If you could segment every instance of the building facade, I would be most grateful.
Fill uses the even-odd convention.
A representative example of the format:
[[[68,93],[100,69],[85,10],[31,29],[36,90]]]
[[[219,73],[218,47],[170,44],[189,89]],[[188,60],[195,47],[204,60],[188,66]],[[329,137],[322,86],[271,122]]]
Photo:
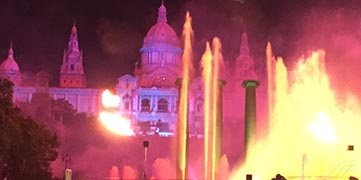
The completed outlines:
[[[115,92],[122,99],[118,110],[122,115],[132,120],[132,122],[148,125],[162,124],[161,131],[172,132],[176,129],[178,96],[178,88],[175,84],[176,79],[181,77],[182,67],[181,57],[182,53],[181,43],[173,28],[167,23],[166,8],[163,3],[158,10],[158,16],[156,24],[151,27],[143,41],[143,45],[140,49],[140,68],[136,68],[134,75],[127,74],[118,78],[118,82],[115,87]],[[64,52],[62,63],[60,70],[60,78],[59,87],[48,87],[49,75],[43,72],[36,74],[35,83],[28,85],[26,76],[22,75],[19,67],[14,58],[14,51],[10,45],[8,56],[1,64],[0,69],[0,77],[4,77],[9,79],[14,82],[15,86],[14,91],[14,102],[31,102],[35,94],[46,94],[53,99],[63,99],[69,102],[79,112],[84,112],[90,114],[97,115],[102,108],[101,101],[101,94],[104,89],[97,89],[87,88],[86,83],[86,76],[84,72],[82,51],[79,48],[76,24],[73,24],[70,35],[68,46]],[[202,134],[203,124],[203,95],[202,78],[195,78],[191,86],[189,110],[190,126],[190,133],[197,134]],[[254,78],[254,65],[248,45],[247,34],[243,32],[241,43],[240,54],[235,63],[235,68],[230,71],[232,74],[228,76],[226,80],[230,82],[238,83],[240,88],[243,78]],[[232,87],[227,93],[233,94],[233,85],[226,85]],[[224,100],[227,104],[227,95]]]

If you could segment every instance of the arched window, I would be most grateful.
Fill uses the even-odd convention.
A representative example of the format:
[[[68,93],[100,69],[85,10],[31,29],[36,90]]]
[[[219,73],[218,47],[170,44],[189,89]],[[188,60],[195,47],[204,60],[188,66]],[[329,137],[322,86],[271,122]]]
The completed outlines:
[[[204,102],[203,98],[199,97],[197,97],[195,104],[196,104],[195,109],[196,112],[198,113],[202,113],[203,111],[204,106],[203,102]]]
[[[141,112],[149,112],[150,110],[150,100],[148,99],[143,99],[141,102]]]
[[[203,106],[202,102],[197,102],[196,108],[196,112],[199,113],[201,113],[203,110]]]
[[[175,112],[178,112],[179,110],[179,103],[180,103],[178,99],[176,102]]]
[[[131,110],[132,99],[130,95],[127,94],[123,96],[122,100],[124,104],[124,109],[127,110]]]
[[[73,71],[74,71],[75,67],[74,69],[74,64],[71,64],[70,66],[70,70]]]
[[[162,98],[158,100],[157,104],[158,106],[157,111],[160,112],[168,112],[168,101],[166,99]]]
[[[130,106],[129,104],[131,103],[127,102],[124,102],[124,108],[125,110],[129,110]]]

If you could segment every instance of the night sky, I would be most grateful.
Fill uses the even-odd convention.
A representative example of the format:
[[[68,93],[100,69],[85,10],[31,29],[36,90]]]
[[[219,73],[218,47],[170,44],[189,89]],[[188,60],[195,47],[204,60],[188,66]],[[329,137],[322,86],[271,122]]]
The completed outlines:
[[[150,27],[156,23],[157,13],[161,0],[1,0],[0,7],[0,53],[1,61],[6,58],[10,42],[12,41],[16,59],[22,72],[37,72],[44,70],[50,73],[53,77],[50,85],[58,86],[59,71],[62,59],[63,52],[67,45],[72,24],[76,20],[80,47],[84,54],[84,65],[89,87],[114,87],[118,77],[128,73],[133,73],[135,62],[140,59],[139,49],[142,45],[142,41]],[[268,40],[272,41],[275,53],[284,57],[292,58],[310,50],[320,48],[330,48],[330,36],[336,34],[352,34],[356,38],[361,29],[360,18],[361,0],[344,1],[340,0],[218,0],[164,0],[167,11],[168,22],[180,37],[186,11],[190,11],[193,21],[193,28],[195,32],[194,49],[194,61],[196,65],[205,46],[205,41],[209,41],[215,36],[219,36],[223,44],[223,54],[226,60],[232,61],[236,56],[239,50],[240,38],[243,28],[247,31],[252,52],[261,70],[263,66],[265,45]]]

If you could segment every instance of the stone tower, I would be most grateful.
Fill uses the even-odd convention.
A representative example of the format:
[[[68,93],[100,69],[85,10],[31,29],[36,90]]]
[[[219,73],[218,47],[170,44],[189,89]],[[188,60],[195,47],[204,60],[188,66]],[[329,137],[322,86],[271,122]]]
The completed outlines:
[[[251,55],[249,46],[248,41],[247,33],[244,31],[242,34],[241,43],[240,48],[239,55],[236,59],[235,66],[235,72],[234,70],[237,85],[240,84],[245,80],[251,80],[257,79],[255,71],[254,59]]]
[[[70,38],[68,44],[68,48],[64,51],[63,60],[63,61],[60,72],[60,87],[81,88],[85,88],[86,86],[86,77],[84,73],[83,66],[83,57],[82,53],[79,49],[78,38],[77,33],[77,29],[74,22],[71,32]]]
[[[245,100],[246,94],[245,90],[242,86],[243,82],[249,80],[255,80],[256,72],[255,74],[254,60],[251,54],[250,49],[248,42],[248,38],[247,34],[244,30],[241,34],[239,53],[236,57],[234,63],[230,63],[229,66],[230,71],[227,77],[227,84],[224,88],[223,114],[224,124],[224,139],[231,139],[235,137],[243,137],[246,132],[245,130],[251,128],[246,128],[245,112],[246,98]],[[245,148],[246,143],[245,139],[241,138],[237,139],[234,139],[232,144],[224,144],[224,149],[230,151],[239,153],[239,155],[241,161],[245,154]],[[238,144],[241,146],[234,146],[234,144]],[[226,133],[231,132],[233,133]]]

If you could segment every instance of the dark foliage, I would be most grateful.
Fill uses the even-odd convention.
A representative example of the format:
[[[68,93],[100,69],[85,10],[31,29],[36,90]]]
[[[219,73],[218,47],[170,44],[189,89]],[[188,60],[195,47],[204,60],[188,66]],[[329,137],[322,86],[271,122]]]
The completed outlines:
[[[21,110],[14,105],[12,98],[13,91],[12,88],[13,84],[9,81],[4,79],[0,79],[0,144],[0,163],[1,179],[6,176],[8,180],[22,180],[26,179],[31,180],[48,180],[52,179],[50,164],[53,161],[57,158],[57,151],[56,149],[59,145],[57,136],[53,134],[43,126],[35,122],[32,118],[24,116]]]

